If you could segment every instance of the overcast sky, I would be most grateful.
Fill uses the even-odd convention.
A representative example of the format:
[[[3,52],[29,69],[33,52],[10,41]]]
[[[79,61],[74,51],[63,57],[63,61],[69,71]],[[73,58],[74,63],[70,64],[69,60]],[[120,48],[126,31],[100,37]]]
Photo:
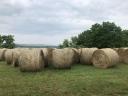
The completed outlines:
[[[96,23],[100,23],[104,21],[109,21],[114,22],[118,25],[125,29],[128,29],[128,0],[76,0],[0,0],[0,30],[1,34],[11,34],[15,35],[15,43],[32,44],[41,44],[56,45],[63,41],[65,38],[69,38],[76,35],[85,30],[89,28],[92,24]]]

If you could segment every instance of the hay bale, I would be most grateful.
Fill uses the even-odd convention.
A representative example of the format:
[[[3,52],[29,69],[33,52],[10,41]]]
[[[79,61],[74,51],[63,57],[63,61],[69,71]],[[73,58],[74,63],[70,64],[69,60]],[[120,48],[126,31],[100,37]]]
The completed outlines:
[[[117,53],[115,53],[117,52],[112,49],[108,48],[105,49],[101,49],[97,50],[93,53],[92,60],[94,66],[100,68],[108,68],[113,66],[119,63],[119,57]]]
[[[13,49],[7,49],[5,53],[5,59],[6,63],[10,65],[11,63],[12,65],[13,55]]]
[[[67,68],[71,68],[71,66],[73,62],[74,55],[74,51],[70,48],[65,48],[63,49],[57,49],[53,50],[52,57],[52,63],[55,68],[61,68],[59,69]]]
[[[77,64],[80,63],[80,59],[79,56],[80,58],[79,49],[73,48],[71,49],[75,52],[74,53],[73,61],[74,59],[73,64]]]
[[[19,60],[20,54],[21,54],[25,51],[29,50],[33,50],[30,48],[15,48],[13,51],[13,57],[12,66],[17,67],[19,66]]]
[[[48,59],[47,61],[48,52],[47,48],[41,48],[41,50],[42,50],[44,54],[44,57],[45,67],[49,66],[48,65]]]
[[[0,49],[0,61],[4,61],[5,59],[5,55],[6,49]]]
[[[47,66],[50,65],[52,62],[52,51],[55,49],[51,48],[41,48],[42,52],[43,50],[45,62],[45,67],[49,67]]]
[[[112,48],[113,50],[117,52],[119,48]]]
[[[117,54],[118,52],[119,58],[120,63],[124,63],[125,51],[127,48],[118,48],[120,49],[116,50]]]
[[[44,68],[44,55],[42,50],[38,49],[35,49],[31,50],[24,50],[24,53],[23,51],[19,59],[19,64],[20,70],[24,72],[25,71],[33,71],[31,72],[39,71]]]
[[[122,63],[128,64],[128,48],[126,48],[123,50]],[[121,59],[121,56],[120,57]]]
[[[13,53],[13,57],[12,66],[17,67],[19,66],[19,59],[21,52],[21,50],[14,50]]]
[[[52,64],[52,60],[53,52],[56,48],[48,48],[48,53],[47,57],[48,61],[48,65]]]
[[[89,65],[93,63],[91,61],[92,55],[94,52],[94,51],[98,50],[97,49],[97,48],[81,48],[80,50],[79,48],[80,58],[80,63],[85,65]]]

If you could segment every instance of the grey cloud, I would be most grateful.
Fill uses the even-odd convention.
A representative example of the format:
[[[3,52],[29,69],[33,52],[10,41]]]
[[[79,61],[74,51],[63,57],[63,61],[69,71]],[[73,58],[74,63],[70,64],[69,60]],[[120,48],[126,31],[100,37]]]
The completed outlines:
[[[6,6],[1,6],[0,11],[0,16],[10,16],[15,14],[19,14],[22,10],[19,8],[13,8],[10,6],[8,6],[4,5]]]
[[[6,1],[8,0],[2,0],[4,1],[0,1],[0,16],[10,16],[14,15],[19,14],[23,11],[23,7],[19,5],[13,5],[10,3]],[[9,1],[10,1],[11,0],[9,0]]]
[[[8,2],[11,0],[4,0],[7,2],[1,2],[0,5],[0,31],[6,31],[4,32],[10,31],[15,34],[37,34],[46,35],[48,36],[58,34],[63,35],[67,33],[72,34],[76,31],[76,32],[84,30],[93,24],[97,22],[100,22],[110,20],[116,22],[117,22],[122,25],[122,26],[127,24],[127,22],[122,18],[127,18],[128,16],[128,5],[127,7],[128,1],[126,0],[122,1],[122,0],[85,0],[58,0],[22,0],[22,5],[20,1],[15,0],[13,1],[20,2],[18,3],[12,4]]]

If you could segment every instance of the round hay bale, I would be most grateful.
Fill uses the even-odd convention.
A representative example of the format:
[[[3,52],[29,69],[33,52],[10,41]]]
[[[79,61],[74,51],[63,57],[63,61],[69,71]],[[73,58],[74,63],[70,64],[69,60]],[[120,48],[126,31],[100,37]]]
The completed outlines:
[[[89,65],[93,63],[91,61],[92,55],[94,52],[94,51],[98,50],[97,49],[97,48],[81,48],[80,50],[79,48],[80,58],[80,63],[85,65]]]
[[[31,50],[23,50],[25,51],[21,53],[19,60],[19,64],[20,70],[24,72],[25,71],[29,71],[34,72],[39,71],[44,68],[44,55],[42,50],[38,49],[35,49]]]
[[[48,56],[47,54],[48,64],[51,65],[52,64],[52,60],[53,52],[56,48],[50,48],[46,49],[48,50]]]
[[[47,66],[50,65],[52,62],[52,51],[55,49],[51,48],[41,48],[42,52],[43,50],[45,62],[45,67],[49,67]]]
[[[5,59],[5,55],[6,49],[0,49],[0,61],[4,61]]]
[[[112,48],[113,50],[117,52],[119,48]]]
[[[31,50],[35,48],[15,48],[14,50],[20,51],[21,52],[27,50]]]
[[[19,59],[21,53],[22,55],[22,52],[29,50],[33,50],[29,48],[15,48],[13,51],[13,57],[12,66],[17,67],[19,66]]]
[[[59,69],[67,68],[71,68],[71,66],[73,62],[74,55],[74,51],[70,48],[65,48],[63,49],[57,49],[53,50],[52,57],[52,63],[55,68],[61,68]]]
[[[41,48],[41,50],[42,50],[44,54],[45,66],[46,68],[48,65],[48,59],[47,61],[48,52],[47,48]]]
[[[11,63],[12,65],[13,57],[13,49],[7,49],[5,53],[5,59],[6,63],[10,65]]]
[[[13,53],[13,57],[12,66],[17,67],[19,66],[19,59],[21,52],[21,50],[14,50]]]
[[[75,48],[72,48],[73,52],[74,50],[74,54],[73,61],[74,59],[73,64],[77,64],[80,63],[80,60],[79,56],[80,58],[79,51],[79,50]]]
[[[119,58],[120,63],[124,63],[125,51],[127,48],[118,48],[120,49],[116,50],[117,54],[118,52]]]
[[[92,60],[94,66],[100,68],[108,68],[113,66],[119,63],[119,57],[117,53],[115,53],[117,52],[112,49],[108,48],[105,49],[101,49],[97,50],[93,53]]]
[[[123,63],[128,64],[128,48],[125,48],[124,50],[122,59]]]

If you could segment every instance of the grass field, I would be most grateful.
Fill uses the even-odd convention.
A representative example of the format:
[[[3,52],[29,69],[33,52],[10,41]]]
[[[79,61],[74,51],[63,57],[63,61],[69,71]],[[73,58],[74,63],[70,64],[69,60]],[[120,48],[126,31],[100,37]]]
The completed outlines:
[[[20,72],[18,68],[16,68],[6,65],[4,62],[0,62],[0,96],[128,96],[128,65],[121,64],[114,68],[106,69],[99,69],[91,66],[77,65],[72,66],[72,69],[70,70],[59,70],[51,68],[48,68],[42,71],[43,72],[31,73],[33,72],[29,73],[28,72],[24,73]]]

